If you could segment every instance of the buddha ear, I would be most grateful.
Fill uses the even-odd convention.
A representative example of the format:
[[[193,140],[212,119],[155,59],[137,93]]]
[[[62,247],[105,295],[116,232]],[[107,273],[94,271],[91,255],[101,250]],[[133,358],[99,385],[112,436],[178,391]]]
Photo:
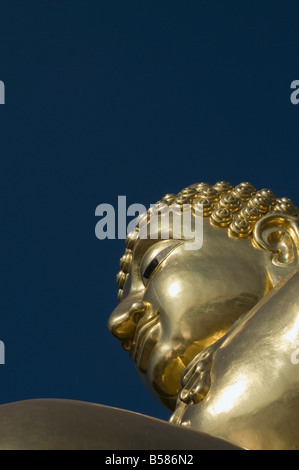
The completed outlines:
[[[298,262],[299,240],[299,220],[297,217],[279,212],[273,212],[261,218],[256,224],[253,233],[253,237],[254,243],[261,248],[271,252],[271,259],[273,264],[277,266],[289,266],[294,265]]]

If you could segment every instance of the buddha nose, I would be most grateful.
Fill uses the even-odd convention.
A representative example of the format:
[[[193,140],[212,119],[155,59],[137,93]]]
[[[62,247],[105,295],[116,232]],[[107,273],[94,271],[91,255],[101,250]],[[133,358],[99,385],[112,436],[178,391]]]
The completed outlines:
[[[120,341],[123,348],[128,351],[131,349],[137,324],[144,315],[149,312],[150,308],[150,304],[144,301],[135,299],[129,298],[123,300],[116,308],[111,315],[108,321],[108,328],[111,333]]]

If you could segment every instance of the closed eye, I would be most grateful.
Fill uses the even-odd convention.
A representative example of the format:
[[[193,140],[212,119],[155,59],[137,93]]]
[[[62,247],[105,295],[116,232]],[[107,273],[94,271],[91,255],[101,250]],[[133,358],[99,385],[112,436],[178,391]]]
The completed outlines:
[[[144,283],[147,284],[148,281],[156,269],[160,264],[166,257],[178,244],[178,243],[173,244],[173,243],[169,246],[168,246],[155,255],[145,267],[145,269],[141,271],[142,278]]]

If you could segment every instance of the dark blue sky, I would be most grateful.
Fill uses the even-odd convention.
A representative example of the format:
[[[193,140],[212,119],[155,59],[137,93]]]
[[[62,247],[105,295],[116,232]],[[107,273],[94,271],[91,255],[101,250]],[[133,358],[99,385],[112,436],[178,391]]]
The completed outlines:
[[[298,139],[299,107],[290,103],[290,83],[299,78],[299,3],[295,1],[282,2],[256,1],[96,1],[9,1],[0,2],[0,78],[6,86],[6,104],[0,106],[1,192],[1,307],[0,338],[6,345],[6,364],[0,366],[0,403],[39,397],[68,398],[105,404],[168,419],[169,413],[150,396],[141,383],[128,356],[106,329],[107,319],[116,305],[118,264],[125,247],[123,240],[98,240],[95,236],[95,208],[102,203],[117,204],[117,195],[126,195],[128,204],[137,202],[146,205],[155,202],[168,192],[176,192],[194,182],[227,180],[235,184],[245,180],[260,188],[269,187],[279,196],[290,196],[298,205]]]

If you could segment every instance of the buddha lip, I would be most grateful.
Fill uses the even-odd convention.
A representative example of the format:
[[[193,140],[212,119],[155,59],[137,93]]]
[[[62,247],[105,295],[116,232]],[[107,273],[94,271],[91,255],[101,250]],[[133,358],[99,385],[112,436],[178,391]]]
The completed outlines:
[[[139,366],[142,356],[142,354],[149,339],[153,339],[154,334],[157,330],[159,326],[159,312],[150,315],[147,319],[142,318],[139,325],[137,326],[131,348],[130,353],[132,360]]]

